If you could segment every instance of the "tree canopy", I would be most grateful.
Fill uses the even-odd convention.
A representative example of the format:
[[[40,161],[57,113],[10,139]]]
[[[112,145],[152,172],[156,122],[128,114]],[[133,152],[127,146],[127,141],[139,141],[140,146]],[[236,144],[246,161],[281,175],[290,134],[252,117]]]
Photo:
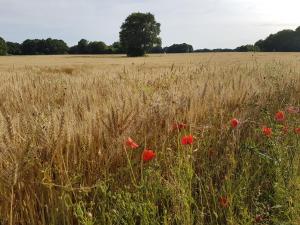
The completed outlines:
[[[22,54],[21,45],[18,43],[10,42],[6,42],[7,48],[7,53],[10,55],[20,55]]]
[[[112,53],[109,46],[107,46],[104,42],[100,41],[94,41],[90,42],[85,39],[81,39],[78,43],[77,45],[71,47],[69,51],[70,54],[105,54]]]
[[[188,53],[193,52],[193,46],[185,43],[181,43],[183,44],[174,44],[168,47],[165,47],[164,50],[166,53]]]
[[[7,53],[7,47],[6,43],[4,39],[0,37],[0,55],[6,55]]]
[[[268,36],[265,40],[260,40],[255,43],[255,47],[256,46],[262,51],[270,52],[274,51],[289,52],[299,52],[300,50],[300,27],[298,27],[295,31],[291,30],[284,30],[280,31],[275,34],[272,34]]]
[[[157,23],[153,14],[149,13],[133,13],[128,16],[123,24],[122,24],[120,33],[119,34],[120,38],[120,42],[122,46],[125,50],[128,56],[143,56],[147,52],[148,52],[156,45],[161,45],[161,39],[159,38],[160,30],[160,23]]]
[[[43,40],[45,39],[32,39],[34,40],[28,39],[26,40],[22,43],[21,48],[22,54],[27,55],[34,55],[43,54],[47,55],[54,54],[64,54],[68,52],[68,47],[66,43],[62,40],[60,40],[48,38],[49,39]]]

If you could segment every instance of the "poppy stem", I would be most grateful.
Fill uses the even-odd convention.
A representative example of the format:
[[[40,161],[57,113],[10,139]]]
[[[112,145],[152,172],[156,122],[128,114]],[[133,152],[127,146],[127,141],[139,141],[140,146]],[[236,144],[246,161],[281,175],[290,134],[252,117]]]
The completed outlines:
[[[134,185],[137,186],[138,186],[136,181],[136,177],[135,177],[131,162],[127,151],[126,152],[126,148],[125,147],[125,152],[127,159],[130,169],[133,180]]]

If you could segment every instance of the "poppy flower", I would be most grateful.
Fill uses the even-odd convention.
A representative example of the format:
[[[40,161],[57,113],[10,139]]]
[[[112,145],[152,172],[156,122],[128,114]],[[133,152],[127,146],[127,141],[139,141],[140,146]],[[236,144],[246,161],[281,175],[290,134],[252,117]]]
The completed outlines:
[[[234,118],[232,120],[231,118],[230,124],[231,122],[231,127],[234,128],[236,128],[240,123],[238,119]]]
[[[295,133],[300,135],[300,127],[296,128],[295,129]]]
[[[181,142],[183,145],[191,145],[193,143],[194,139],[195,138],[191,135],[186,135],[188,136],[183,136]]]
[[[275,116],[276,121],[281,122],[285,120],[285,115],[283,111],[280,111],[276,113]]]
[[[221,196],[219,199],[219,203],[222,208],[227,208],[229,205],[229,201],[227,197],[225,196]]]
[[[143,153],[142,154],[142,160],[145,162],[152,160],[154,157],[155,159],[156,153],[153,151],[148,149],[144,149]]]
[[[187,125],[183,123],[174,123],[172,126],[172,130],[174,131],[179,130],[179,131],[183,129],[186,129],[187,127]]]
[[[272,128],[267,127],[263,127],[262,130],[263,134],[268,137],[270,137],[272,134]]]
[[[131,148],[131,149],[135,149],[139,147],[139,146],[135,141],[134,142],[132,138],[128,137],[128,138],[125,143],[126,145],[127,146]]]

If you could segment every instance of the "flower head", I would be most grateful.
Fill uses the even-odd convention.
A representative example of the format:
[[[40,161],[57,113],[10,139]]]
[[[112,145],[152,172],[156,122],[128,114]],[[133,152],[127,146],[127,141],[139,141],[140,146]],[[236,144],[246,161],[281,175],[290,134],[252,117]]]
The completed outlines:
[[[155,159],[156,154],[153,150],[145,149],[144,150],[142,154],[142,160],[145,162],[152,160],[154,157]]]
[[[229,205],[229,201],[227,197],[225,196],[221,196],[219,199],[219,203],[222,208],[227,208]]]
[[[275,115],[275,117],[276,121],[281,122],[285,120],[285,113],[282,111],[278,111]]]
[[[186,135],[188,136],[183,136],[181,142],[183,145],[191,145],[193,143],[194,139],[195,138],[191,135]]]
[[[263,134],[268,137],[270,137],[272,134],[272,128],[266,127],[264,126],[262,129]]]
[[[240,121],[238,119],[234,118],[232,120],[231,118],[230,124],[231,122],[231,127],[234,128],[236,128],[240,123]]]
[[[296,134],[299,134],[300,136],[300,127],[296,128],[294,129],[296,130],[294,130]]]
[[[126,145],[127,146],[131,148],[131,149],[135,149],[139,147],[139,146],[135,141],[134,142],[132,138],[128,137],[128,138],[125,143]]]

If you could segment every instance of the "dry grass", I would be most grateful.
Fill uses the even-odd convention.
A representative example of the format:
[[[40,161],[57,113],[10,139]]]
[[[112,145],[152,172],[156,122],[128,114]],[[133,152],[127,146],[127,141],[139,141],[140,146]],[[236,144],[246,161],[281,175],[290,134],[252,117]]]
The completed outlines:
[[[118,56],[48,56],[0,57],[0,107],[2,116],[0,122],[0,224],[177,224],[252,224],[256,214],[263,215],[265,224],[292,224],[296,219],[300,203],[297,197],[296,177],[299,172],[299,137],[293,134],[282,137],[279,132],[280,126],[274,123],[273,114],[278,110],[284,110],[288,105],[299,106],[300,86],[300,54],[244,54],[220,54],[157,55],[135,59]],[[129,152],[127,160],[123,144],[127,136],[133,137],[142,147],[151,148],[157,152],[157,158],[146,165],[140,165],[140,149]],[[184,132],[193,134],[198,139],[191,148],[181,147],[180,139]],[[268,139],[261,137],[259,129],[264,124],[272,126],[275,132],[274,138]],[[188,123],[189,127],[187,131],[171,133],[170,128],[175,121]],[[228,122],[234,116],[244,122],[238,130],[232,131],[228,126]],[[224,209],[218,205],[218,198],[225,194],[230,200],[230,206]],[[300,125],[299,115],[291,115],[288,119],[291,127]]]

